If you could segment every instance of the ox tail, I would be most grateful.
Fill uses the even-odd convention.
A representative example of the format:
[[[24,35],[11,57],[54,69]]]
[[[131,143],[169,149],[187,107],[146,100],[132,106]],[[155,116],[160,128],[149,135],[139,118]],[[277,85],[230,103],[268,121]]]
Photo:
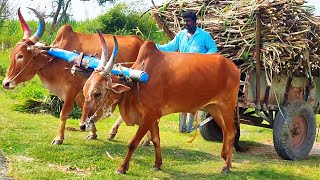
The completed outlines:
[[[188,139],[187,143],[192,143],[195,139],[197,137],[198,127],[199,122],[198,115],[198,110],[195,114],[195,119],[196,123],[195,127],[196,127],[194,136],[189,140]]]

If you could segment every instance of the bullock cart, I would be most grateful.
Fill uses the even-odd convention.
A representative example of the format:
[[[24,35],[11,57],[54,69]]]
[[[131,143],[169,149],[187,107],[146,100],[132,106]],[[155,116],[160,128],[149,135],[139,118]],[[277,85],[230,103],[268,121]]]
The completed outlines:
[[[247,19],[242,19],[240,23],[252,23],[249,28],[254,33],[238,36],[245,39],[240,41],[229,39],[231,33],[236,33],[239,31],[233,29],[229,29],[227,20],[223,22],[222,30],[214,27],[219,25],[214,18],[207,25],[213,27],[211,31],[220,47],[220,51],[235,62],[242,71],[238,99],[238,105],[235,111],[235,124],[239,132],[240,132],[240,123],[272,129],[274,146],[276,151],[281,158],[289,160],[298,160],[307,158],[315,140],[316,132],[316,119],[315,114],[319,113],[320,88],[319,71],[318,64],[313,62],[319,62],[317,46],[320,33],[319,29],[311,29],[314,27],[306,23],[309,31],[299,31],[299,26],[295,27],[295,32],[288,36],[293,39],[295,35],[306,35],[299,38],[307,38],[304,48],[298,48],[294,50],[294,56],[288,58],[283,55],[273,56],[274,57],[279,57],[284,57],[291,66],[283,66],[274,70],[275,63],[268,67],[266,56],[263,56],[267,49],[268,38],[273,37],[272,43],[286,35],[286,33],[280,34],[281,30],[275,36],[268,34],[268,27],[272,32],[277,31],[272,27],[267,25],[269,19],[276,21],[278,17],[268,17],[272,15],[265,13],[272,10],[274,14],[280,9],[282,17],[285,12],[281,11],[284,7],[291,8],[291,4],[286,4],[286,1],[277,1],[275,5],[271,4],[258,6],[254,8],[253,18],[250,22],[246,22]],[[199,111],[196,117],[201,121],[198,127],[192,127],[192,121],[186,122],[187,116],[180,116],[180,132],[189,132],[199,127],[202,136],[205,140],[216,141],[222,141],[222,136],[221,129],[207,112]],[[173,21],[170,20],[170,16],[165,12],[164,7],[169,13],[184,6],[188,9],[201,12],[194,1],[177,6],[177,4],[167,4],[153,9],[155,19],[171,39],[177,31],[180,23],[172,23],[177,21],[179,13],[174,14]],[[227,54],[228,48],[236,49],[239,46],[226,43],[226,41],[240,43],[246,41],[244,46],[248,45],[249,49],[239,47],[239,53]],[[313,19],[307,11],[298,7],[304,3],[296,0],[294,6],[299,12],[309,16],[307,22],[316,23],[320,22],[320,20],[312,21],[309,19]],[[253,59],[252,63],[244,68],[245,62],[240,63],[236,59],[240,58],[245,59]],[[290,31],[300,19],[296,16],[296,23],[288,22]],[[215,13],[219,12],[217,7],[225,5],[214,4]],[[279,46],[286,48],[289,41],[287,37],[285,43]],[[209,14],[210,4],[205,4],[207,6],[206,17]],[[253,46],[244,38],[252,38]],[[312,31],[314,33],[311,40],[308,33]],[[222,42],[226,35],[228,35],[227,40]],[[284,28],[284,32],[288,32],[288,28]],[[241,7],[237,7],[239,11],[241,11]],[[241,14],[241,12],[234,12],[236,14]],[[246,49],[248,54],[243,53]],[[247,6],[246,13],[249,14]],[[202,25],[206,26],[204,20]],[[239,140],[240,133],[238,135],[237,140]],[[227,1],[226,4],[233,1]],[[219,18],[224,19],[221,15]],[[287,26],[280,23],[279,25]]]
[[[303,73],[296,73],[280,72],[275,76],[270,76],[269,72],[262,68],[261,64],[260,55],[261,51],[260,42],[261,35],[260,28],[260,14],[256,14],[256,44],[255,48],[256,54],[256,63],[254,68],[247,72],[242,72],[238,98],[238,106],[236,112],[235,124],[244,124],[273,129],[273,142],[276,151],[281,158],[288,160],[298,160],[306,158],[311,150],[315,141],[316,131],[316,119],[315,114],[319,113],[320,87],[319,74],[316,75],[311,73],[310,66],[305,65]],[[208,122],[201,127],[200,130],[202,137],[207,140],[222,141],[222,135],[221,130],[217,124],[213,121],[208,121],[211,119],[209,114],[205,112],[199,112],[198,118],[203,122]],[[303,55],[308,56],[308,53]],[[310,57],[304,57],[309,59]]]

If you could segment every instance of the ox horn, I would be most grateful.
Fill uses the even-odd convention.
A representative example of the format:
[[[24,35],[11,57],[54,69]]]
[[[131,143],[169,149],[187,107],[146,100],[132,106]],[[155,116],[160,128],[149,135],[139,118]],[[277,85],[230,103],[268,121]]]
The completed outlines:
[[[108,62],[104,68],[104,72],[109,73],[110,73],[116,61],[117,56],[118,52],[118,42],[115,36],[113,36],[114,42],[114,46],[112,54]]]
[[[38,41],[42,36],[44,32],[45,26],[45,22],[43,17],[39,12],[32,8],[28,7],[31,10],[35,13],[39,20],[39,25],[37,30],[36,33],[29,38],[31,41],[35,43],[38,42]]]
[[[100,70],[104,70],[103,69],[107,62],[108,52],[108,50],[106,42],[101,32],[99,31],[101,30],[96,29],[97,32],[99,36],[101,43],[102,54],[101,55],[101,59],[97,68],[96,69]]]
[[[21,24],[22,28],[24,32],[23,40],[24,39],[28,39],[31,35],[31,34],[30,30],[23,17],[20,10],[20,6],[18,9],[18,14],[19,20]]]

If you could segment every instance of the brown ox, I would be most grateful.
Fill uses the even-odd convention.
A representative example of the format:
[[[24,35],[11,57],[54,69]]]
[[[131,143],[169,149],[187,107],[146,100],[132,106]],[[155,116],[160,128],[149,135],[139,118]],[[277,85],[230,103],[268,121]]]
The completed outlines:
[[[134,151],[142,138],[148,130],[150,130],[156,154],[154,169],[159,170],[162,164],[160,145],[159,131],[157,119],[168,114],[178,112],[196,112],[199,108],[208,111],[221,128],[223,133],[223,145],[221,155],[226,163],[222,172],[229,172],[231,167],[233,150],[233,144],[235,137],[236,131],[234,123],[234,111],[237,100],[240,78],[240,72],[236,65],[230,60],[219,54],[170,53],[159,51],[153,42],[147,40],[140,48],[138,57],[132,68],[146,71],[151,79],[146,83],[136,84],[130,87],[125,86],[121,80],[107,71],[98,72],[94,71],[87,81],[84,87],[84,92],[85,100],[80,125],[90,127],[94,126],[92,118],[97,110],[102,109],[113,109],[117,104],[122,117],[128,126],[139,125],[137,132],[129,144],[129,149],[125,159],[117,170],[118,173],[125,174],[129,167],[129,162]],[[100,62],[105,64],[105,59]],[[96,121],[99,116],[95,117]]]
[[[82,108],[84,99],[82,89],[87,78],[80,76],[73,76],[70,71],[65,69],[73,66],[69,63],[60,59],[54,59],[45,52],[33,46],[40,39],[43,33],[45,24],[43,18],[38,12],[33,9],[40,21],[39,27],[37,33],[30,37],[30,31],[22,16],[19,8],[18,13],[24,33],[24,37],[17,44],[12,51],[10,57],[10,65],[7,71],[6,77],[3,81],[3,87],[7,89],[14,89],[19,83],[27,81],[38,75],[44,86],[64,101],[60,116],[61,121],[59,130],[57,135],[52,142],[52,144],[62,144],[64,139],[64,133],[66,121],[75,101]],[[74,32],[69,25],[65,25],[60,28],[54,41],[51,46],[71,51],[75,50],[91,54],[98,52],[99,57],[101,52],[100,39],[98,34],[86,34]],[[117,36],[119,43],[119,51],[120,55],[118,57],[119,62],[123,62],[134,61],[138,55],[138,51],[143,42],[138,36]],[[110,56],[113,45],[112,35],[104,35],[110,49]],[[90,139],[94,139],[97,137],[96,133],[96,129],[92,129],[87,138]]]

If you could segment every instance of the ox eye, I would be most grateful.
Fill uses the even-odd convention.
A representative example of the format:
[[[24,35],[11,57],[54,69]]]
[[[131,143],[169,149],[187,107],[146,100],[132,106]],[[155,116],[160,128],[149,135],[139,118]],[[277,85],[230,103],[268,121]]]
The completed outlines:
[[[101,92],[97,92],[93,94],[95,99],[102,97],[101,96]]]
[[[17,56],[17,60],[18,60],[23,58],[23,55],[21,54]]]

